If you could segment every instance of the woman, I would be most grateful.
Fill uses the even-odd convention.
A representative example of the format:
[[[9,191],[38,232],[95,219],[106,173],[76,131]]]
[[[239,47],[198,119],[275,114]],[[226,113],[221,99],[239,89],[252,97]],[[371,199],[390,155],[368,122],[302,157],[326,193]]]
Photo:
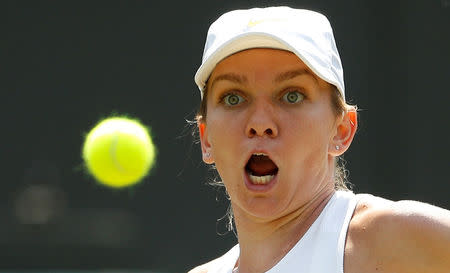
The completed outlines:
[[[336,159],[349,148],[357,127],[356,108],[346,104],[342,68],[329,21],[322,15],[311,11],[290,9],[286,7],[269,8],[232,11],[221,16],[209,29],[202,64],[194,78],[202,93],[202,103],[197,117],[204,163],[215,165],[229,195],[239,243],[224,255],[204,265],[195,268],[190,272],[309,272],[313,273],[410,272],[450,272],[450,212],[424,203],[408,201],[394,202],[369,195],[357,195],[345,190],[340,177]]]

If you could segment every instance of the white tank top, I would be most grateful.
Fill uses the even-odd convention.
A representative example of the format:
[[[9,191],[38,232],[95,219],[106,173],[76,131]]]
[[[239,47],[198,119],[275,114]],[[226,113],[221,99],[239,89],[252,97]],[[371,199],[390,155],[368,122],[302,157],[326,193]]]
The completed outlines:
[[[343,273],[344,251],[348,227],[357,202],[357,197],[352,192],[340,191],[336,191],[319,216],[310,227],[304,235],[290,251],[273,267],[265,273]],[[239,245],[236,245],[220,258],[214,261],[208,271],[208,273],[232,273],[235,265],[239,256]]]

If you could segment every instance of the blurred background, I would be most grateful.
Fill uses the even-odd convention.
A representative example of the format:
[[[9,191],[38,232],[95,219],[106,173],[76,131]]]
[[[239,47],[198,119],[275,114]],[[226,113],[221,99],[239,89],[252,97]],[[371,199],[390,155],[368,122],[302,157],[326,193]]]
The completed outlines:
[[[192,77],[199,65],[209,24],[225,11],[256,6],[283,5],[312,9],[326,14],[331,21],[344,66],[347,97],[360,108],[360,127],[353,145],[345,157],[355,192],[366,192],[392,199],[415,199],[450,209],[449,156],[450,0],[382,1],[354,0],[240,1],[130,1],[18,1],[1,1],[1,101],[1,159],[2,187],[0,191],[0,272],[182,272],[221,254],[237,242],[234,233],[226,233],[226,221],[217,219],[224,217],[228,205],[223,191],[207,185],[216,175],[201,162],[200,151],[187,120],[193,120],[200,96]],[[101,119],[112,114],[125,114],[138,118],[151,128],[158,151],[157,166],[141,184],[124,190],[114,190],[100,186],[84,172],[80,154],[84,135]]]

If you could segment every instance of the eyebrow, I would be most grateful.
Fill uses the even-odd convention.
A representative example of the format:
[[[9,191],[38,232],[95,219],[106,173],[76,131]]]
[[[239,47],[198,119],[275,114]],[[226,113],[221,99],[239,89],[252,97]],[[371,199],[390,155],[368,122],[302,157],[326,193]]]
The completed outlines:
[[[275,78],[273,82],[278,83],[303,75],[309,75],[314,78],[317,82],[317,79],[315,75],[308,70],[303,68],[299,69],[291,70],[278,74]],[[219,81],[230,81],[239,84],[243,84],[248,82],[248,80],[246,76],[237,74],[235,73],[227,73],[225,74],[221,74],[214,78],[211,84],[210,89],[212,89],[215,84]]]
[[[212,89],[213,86],[219,81],[229,81],[240,84],[247,83],[248,81],[246,77],[242,75],[240,75],[233,73],[225,73],[227,74],[223,74],[219,75],[213,79],[213,80],[210,87]]]
[[[303,75],[308,75],[312,77],[317,81],[318,81],[315,75],[308,70],[303,68],[300,69],[292,70],[281,73],[276,76],[274,80],[275,83],[279,83],[283,81],[289,80],[296,77]]]

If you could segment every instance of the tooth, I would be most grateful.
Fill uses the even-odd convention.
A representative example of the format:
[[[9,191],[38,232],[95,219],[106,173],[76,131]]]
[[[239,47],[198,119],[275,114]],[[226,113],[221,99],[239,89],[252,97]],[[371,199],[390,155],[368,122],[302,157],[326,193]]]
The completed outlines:
[[[249,177],[251,181],[253,184],[257,184],[257,178],[259,177],[255,176],[254,176],[250,174]]]
[[[266,184],[271,181],[274,176],[272,175],[267,175],[262,177],[263,184]]]
[[[250,174],[249,177],[252,183],[255,184],[263,185],[268,183],[269,182],[273,179],[274,175],[256,176]]]
[[[257,184],[260,184],[258,185],[262,184],[262,177],[259,176],[257,179]]]
[[[259,176],[257,180],[258,184],[263,184],[263,177],[261,176]]]

